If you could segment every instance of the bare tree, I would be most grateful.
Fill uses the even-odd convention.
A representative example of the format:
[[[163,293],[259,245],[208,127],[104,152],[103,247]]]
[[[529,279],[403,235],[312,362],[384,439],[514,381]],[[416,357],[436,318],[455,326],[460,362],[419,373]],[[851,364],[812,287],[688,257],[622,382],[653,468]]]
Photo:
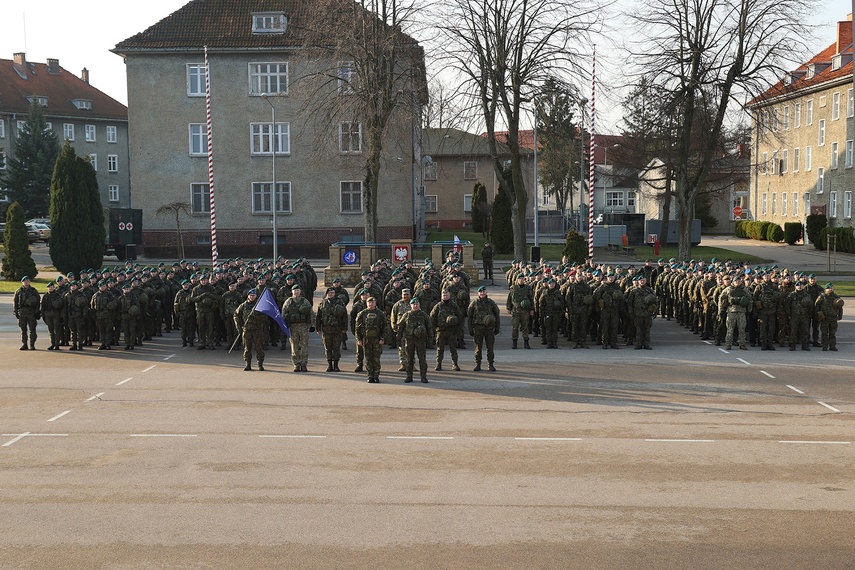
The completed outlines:
[[[811,0],[646,0],[643,8],[634,10],[632,17],[636,23],[641,40],[634,56],[646,75],[651,78],[662,99],[674,109],[679,135],[674,146],[676,197],[679,208],[679,256],[687,260],[691,254],[691,224],[695,201],[709,174],[719,146],[720,136],[729,107],[744,102],[745,97],[760,93],[780,75],[784,66],[806,50],[803,41],[806,31],[804,23],[815,1]],[[698,141],[697,132],[705,132],[707,136]]]
[[[550,75],[565,75],[579,68],[581,47],[598,20],[598,9],[585,0],[452,0],[444,5],[440,26],[444,61],[460,75],[466,93],[477,105],[485,126],[495,174],[499,182],[501,191],[506,193],[512,204],[512,221],[514,237],[514,256],[526,260],[526,216],[528,196],[522,169],[523,150],[520,145],[519,132],[524,113],[531,112],[526,107],[533,99],[535,93]],[[507,130],[506,146],[510,154],[510,169],[505,169],[506,155],[499,148],[495,133],[504,126]]]
[[[382,156],[389,129],[395,122],[416,125],[419,121],[420,110],[426,99],[426,85],[423,50],[415,39],[402,31],[415,25],[415,0],[327,0],[319,4],[304,32],[310,63],[327,62],[304,79],[315,82],[314,96],[308,101],[305,110],[318,116],[326,126],[338,125],[340,120],[351,121],[360,125],[359,132],[348,135],[361,138],[362,151],[355,160],[360,160],[363,177],[363,208],[366,242],[376,242],[378,238],[378,214],[377,209]],[[328,129],[323,132],[338,132],[338,128]]]
[[[176,229],[178,252],[178,257],[182,259],[185,257],[184,252],[183,239],[181,231],[180,219],[182,214],[187,215],[191,214],[191,207],[189,203],[183,202],[172,202],[158,208],[154,214],[158,217],[168,215],[173,216],[176,224]]]

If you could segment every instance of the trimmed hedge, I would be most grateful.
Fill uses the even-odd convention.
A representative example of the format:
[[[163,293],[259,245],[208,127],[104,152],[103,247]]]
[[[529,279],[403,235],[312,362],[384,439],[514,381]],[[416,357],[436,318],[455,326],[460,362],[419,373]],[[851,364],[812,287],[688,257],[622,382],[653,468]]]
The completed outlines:
[[[779,225],[772,222],[762,221],[737,221],[735,224],[735,236],[742,238],[778,242],[783,241],[784,237],[784,231]]]
[[[806,217],[806,232],[809,239],[814,245],[817,250],[825,250],[825,243],[823,239],[822,230],[828,226],[828,221],[826,215],[813,215],[813,214]]]
[[[800,222],[788,222],[784,224],[784,241],[789,245],[793,245],[802,238],[803,227]]]
[[[819,239],[815,242],[817,249],[826,249],[828,242],[828,236],[831,235],[837,236],[836,247],[836,252],[855,253],[855,236],[853,236],[853,228],[849,227],[840,227],[830,228],[826,227],[821,230],[819,234]],[[822,247],[820,248],[820,243]]]

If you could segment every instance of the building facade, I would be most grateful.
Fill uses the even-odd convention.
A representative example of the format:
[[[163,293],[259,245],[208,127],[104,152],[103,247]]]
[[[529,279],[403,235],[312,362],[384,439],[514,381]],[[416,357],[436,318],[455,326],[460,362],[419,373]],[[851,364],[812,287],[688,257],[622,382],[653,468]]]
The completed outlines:
[[[159,208],[169,204],[187,204],[190,218],[182,220],[184,247],[199,256],[210,250],[210,196],[204,49],[207,45],[210,82],[214,185],[218,246],[221,255],[270,255],[273,241],[273,206],[275,201],[279,250],[285,254],[325,252],[331,242],[361,240],[364,236],[363,204],[367,142],[361,117],[336,117],[336,99],[351,96],[348,86],[355,80],[353,61],[326,61],[322,51],[309,54],[300,31],[312,17],[313,2],[251,0],[236,2],[194,0],[147,30],[119,43],[113,51],[126,59],[129,97],[130,155],[135,190],[135,206],[143,209],[146,252],[175,251],[177,236],[174,217],[155,215]],[[415,166],[421,157],[414,134],[419,103],[413,95],[413,108],[394,113],[383,144],[378,196],[379,240],[412,237],[414,226]],[[340,79],[319,87],[312,79],[336,69]],[[319,100],[330,101],[325,111],[312,103]]]
[[[84,68],[80,78],[61,67],[58,59],[50,59],[45,63],[27,62],[25,53],[15,53],[12,60],[0,59],[0,170],[5,170],[14,154],[15,143],[26,122],[32,102],[40,105],[49,128],[55,132],[60,143],[70,141],[79,157],[89,158],[96,171],[102,206],[126,208],[132,204],[128,150],[128,111],[125,106],[89,84],[89,71]],[[33,217],[46,217],[49,212],[29,212]]]
[[[755,157],[750,188],[754,219],[772,221],[782,225],[787,222],[801,222],[811,213],[827,215],[830,226],[852,226],[852,196],[855,189],[855,147],[853,80],[852,22],[850,14],[848,20],[838,22],[836,41],[790,73],[775,85],[747,105],[752,115],[752,133]]]

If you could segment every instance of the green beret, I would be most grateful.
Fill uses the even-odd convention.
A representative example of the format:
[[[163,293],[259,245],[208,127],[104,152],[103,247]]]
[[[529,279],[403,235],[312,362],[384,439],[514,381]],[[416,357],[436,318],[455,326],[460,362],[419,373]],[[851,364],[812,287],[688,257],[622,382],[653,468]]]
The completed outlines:
[[[479,286],[477,290],[478,292],[485,291],[487,290],[486,286]]]
[[[825,289],[829,289],[833,288],[833,283],[829,282],[830,283],[826,283],[824,287]]]

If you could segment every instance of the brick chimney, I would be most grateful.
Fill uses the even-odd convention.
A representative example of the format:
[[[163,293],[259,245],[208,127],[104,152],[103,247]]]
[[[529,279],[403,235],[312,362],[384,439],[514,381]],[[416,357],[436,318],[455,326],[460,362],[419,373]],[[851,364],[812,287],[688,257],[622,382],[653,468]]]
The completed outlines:
[[[87,68],[83,68],[81,72],[81,78],[85,83],[89,84],[89,71]]]
[[[47,58],[47,69],[50,74],[59,74],[59,60],[55,59]]]
[[[847,16],[847,20],[838,22],[837,27],[837,34],[836,53],[838,54],[842,53],[845,49],[850,47],[852,43],[852,15],[851,13]]]
[[[27,65],[26,64],[26,56],[24,52],[18,52],[13,54],[13,59],[15,64],[21,66]]]

